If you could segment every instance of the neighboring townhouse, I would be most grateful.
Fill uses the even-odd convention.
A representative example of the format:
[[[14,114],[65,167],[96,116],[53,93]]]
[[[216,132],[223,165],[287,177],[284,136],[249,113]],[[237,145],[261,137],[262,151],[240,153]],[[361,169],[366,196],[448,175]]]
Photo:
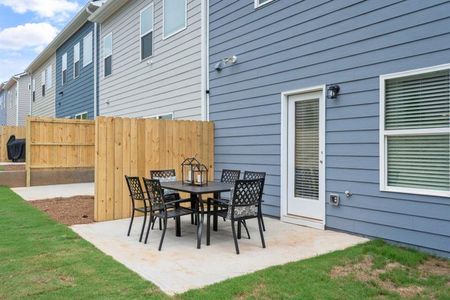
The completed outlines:
[[[6,125],[6,92],[4,89],[5,83],[0,83],[0,126],[5,125]]]
[[[50,117],[55,117],[55,87],[56,59],[55,61],[56,56],[54,52],[48,50],[48,46],[30,65],[26,70],[31,76],[31,113],[33,116]]]
[[[263,211],[284,221],[320,228],[330,228],[394,241],[450,257],[450,109],[450,1],[390,0],[377,1],[255,0],[209,0],[210,118],[215,124],[215,171],[226,168],[267,172]]]
[[[81,26],[74,32],[70,32],[67,39],[56,51],[57,70],[58,70],[56,77],[57,82],[56,105],[56,117],[61,118],[66,118],[93,119],[97,114],[97,95],[97,76],[95,76],[97,69],[94,61],[97,55],[93,54],[96,47],[98,39],[98,34],[97,25],[87,20],[89,14],[84,8],[71,22]]]
[[[95,58],[96,38],[95,25],[87,20],[88,16],[98,8],[104,1],[100,0],[87,3],[71,21],[39,55],[26,70],[32,77],[32,89],[33,93],[32,110],[33,115],[64,118],[94,118],[96,110],[96,94]]]
[[[5,83],[4,90],[6,94],[6,125],[13,126],[24,126],[26,122],[26,118],[30,113],[30,77],[26,73],[22,73],[13,76]]]
[[[207,109],[206,78],[206,11],[205,2],[200,0],[110,0],[90,17],[91,21],[100,23],[101,29],[100,39],[99,72],[100,111],[102,115],[137,117],[152,117],[174,119],[205,119]]]

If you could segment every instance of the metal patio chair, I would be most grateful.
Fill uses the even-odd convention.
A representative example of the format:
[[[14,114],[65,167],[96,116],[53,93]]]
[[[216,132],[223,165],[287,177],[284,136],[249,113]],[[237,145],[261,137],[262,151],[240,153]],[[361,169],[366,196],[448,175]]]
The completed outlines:
[[[264,179],[237,180],[231,194],[232,196],[227,207],[222,207],[218,210],[211,211],[210,206],[210,202],[208,202],[207,213],[207,244],[209,244],[210,236],[210,220],[211,216],[216,215],[231,221],[231,226],[237,255],[240,253],[239,249],[237,232],[236,231],[235,224],[241,222],[245,227],[248,234],[248,229],[246,225],[245,220],[257,218],[257,220],[263,249],[266,247],[264,237],[262,226],[262,218],[260,212],[261,201],[264,182]]]
[[[144,183],[150,202],[151,207],[155,210],[152,216],[152,223],[157,218],[163,221],[163,229],[159,246],[158,250],[161,251],[162,246],[167,228],[167,220],[173,218],[178,218],[185,215],[191,215],[193,212],[193,210],[186,208],[180,206],[184,199],[172,200],[168,200],[164,194],[158,179],[148,179],[144,178]],[[145,241],[147,241],[150,229],[150,225],[148,227]]]
[[[245,171],[244,171],[244,174],[243,179],[264,179],[263,184],[263,191],[265,182],[266,172]],[[259,213],[260,213],[263,230],[264,231],[266,231],[265,225],[262,213],[262,208],[260,205],[260,209]],[[265,202],[263,201],[265,200],[261,199],[261,203]]]

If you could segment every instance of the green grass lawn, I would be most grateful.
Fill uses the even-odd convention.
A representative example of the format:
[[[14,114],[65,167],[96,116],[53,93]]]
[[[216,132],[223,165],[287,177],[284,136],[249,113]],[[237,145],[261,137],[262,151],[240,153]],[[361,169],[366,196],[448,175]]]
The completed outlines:
[[[47,299],[73,298],[78,299],[94,299],[147,298],[160,299],[169,298],[156,287],[104,254],[82,239],[68,228],[51,220],[43,213],[29,205],[7,188],[0,188],[0,299],[38,298]],[[342,299],[383,298],[398,299],[402,296],[418,299],[450,299],[450,261],[434,258],[418,252],[389,245],[378,240],[358,246],[310,259],[271,268],[244,276],[232,279],[198,290],[193,290],[175,297],[181,299],[319,299]]]

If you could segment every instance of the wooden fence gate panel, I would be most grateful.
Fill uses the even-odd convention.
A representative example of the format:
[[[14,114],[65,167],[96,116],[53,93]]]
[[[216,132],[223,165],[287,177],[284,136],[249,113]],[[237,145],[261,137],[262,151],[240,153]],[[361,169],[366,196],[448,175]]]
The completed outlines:
[[[14,136],[18,139],[22,139],[26,137],[26,127],[24,126],[0,126],[0,162],[6,162],[8,161],[7,152],[7,145],[6,145],[11,135],[16,135]]]
[[[128,188],[125,181],[124,175],[144,177],[149,177],[149,169],[175,169],[180,180],[181,178],[181,163],[187,157],[195,156],[209,168],[209,176],[212,181],[214,174],[214,127],[212,122],[192,121],[182,121],[146,119],[104,117],[97,117],[96,122],[95,197],[95,221],[102,221],[126,218],[131,215],[131,205]]]
[[[26,137],[27,141],[26,145],[27,149],[26,163],[27,177],[27,185],[30,186],[31,174],[31,170],[34,169],[93,168],[95,165],[95,122],[91,120],[57,119],[33,117],[27,117]]]

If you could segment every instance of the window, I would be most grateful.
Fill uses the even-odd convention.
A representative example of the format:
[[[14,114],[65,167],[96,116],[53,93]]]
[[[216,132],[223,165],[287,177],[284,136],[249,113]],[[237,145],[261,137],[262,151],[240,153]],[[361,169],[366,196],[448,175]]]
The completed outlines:
[[[153,5],[151,4],[142,10],[140,14],[140,36],[141,56],[141,60],[152,56],[152,50],[153,28]]]
[[[75,119],[84,119],[82,120],[88,119],[88,113],[86,112],[82,112],[84,113],[80,113],[75,115]]]
[[[62,58],[62,85],[66,83],[67,81],[67,53],[63,54],[61,60]]]
[[[83,39],[83,67],[85,67],[91,63],[92,63],[93,57],[93,34],[91,31],[90,33],[86,35]]]
[[[186,28],[187,24],[187,0],[164,0],[163,7],[163,37],[167,38],[179,32]]]
[[[41,76],[41,81],[42,93],[42,97],[45,97],[46,87],[46,71],[44,71],[46,70],[42,71]]]
[[[386,191],[400,192],[450,197],[450,64],[431,68],[380,76],[380,189]]]
[[[112,33],[109,33],[108,35],[104,37],[103,42],[103,50],[104,68],[104,76],[106,77],[112,74]]]
[[[169,120],[173,120],[173,113],[166,113],[168,114],[164,114],[156,115],[148,117],[149,118],[154,119]]]
[[[78,77],[80,73],[80,43],[76,43],[74,47],[73,66],[73,77],[74,79]]]
[[[34,103],[36,96],[35,90],[36,84],[35,79],[33,77],[32,82],[32,88],[31,86],[32,90],[32,100]]]
[[[52,65],[49,65],[46,69],[46,82],[45,80],[46,88],[48,89],[52,88]]]
[[[255,8],[257,8],[266,4],[274,0],[255,0]]]

